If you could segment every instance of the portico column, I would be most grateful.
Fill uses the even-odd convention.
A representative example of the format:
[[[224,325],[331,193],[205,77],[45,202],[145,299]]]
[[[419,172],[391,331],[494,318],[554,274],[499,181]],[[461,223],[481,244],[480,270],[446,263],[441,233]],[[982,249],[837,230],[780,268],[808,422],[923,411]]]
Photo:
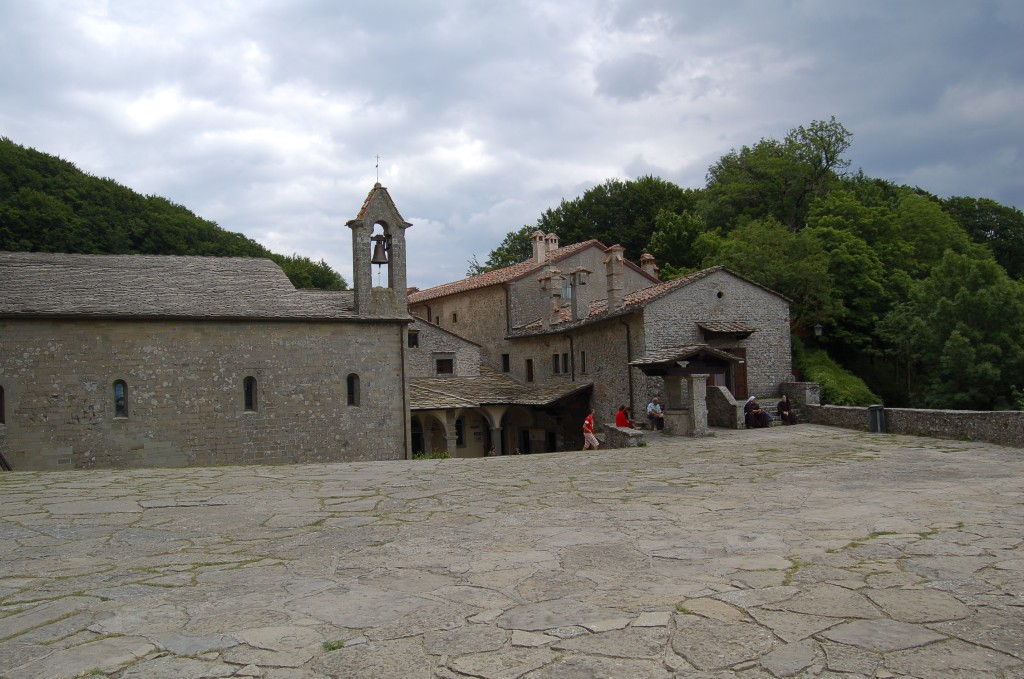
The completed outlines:
[[[691,374],[686,376],[689,394],[689,401],[687,405],[689,411],[692,430],[688,433],[693,436],[707,436],[709,432],[707,417],[706,391],[708,374]]]

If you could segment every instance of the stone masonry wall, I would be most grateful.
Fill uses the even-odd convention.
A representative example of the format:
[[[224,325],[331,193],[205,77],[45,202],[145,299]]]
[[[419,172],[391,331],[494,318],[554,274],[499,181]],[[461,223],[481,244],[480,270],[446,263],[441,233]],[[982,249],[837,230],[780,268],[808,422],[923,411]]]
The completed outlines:
[[[963,411],[895,408],[884,408],[885,428],[887,433],[914,435],[959,440],[982,441],[1002,445],[1024,448],[1024,411]],[[802,408],[809,422],[864,431],[869,431],[869,410],[864,407],[819,406],[809,405]]]
[[[0,322],[3,351],[0,355],[0,384],[5,388],[7,417],[0,443],[3,453],[16,470],[400,459],[406,448],[406,399],[401,366],[403,323],[184,322],[4,320]],[[113,386],[116,379],[127,383],[127,417],[115,417]],[[257,378],[256,410],[245,410],[243,381],[248,375]],[[359,376],[360,405],[348,406],[346,379],[351,372]]]
[[[501,284],[436,299],[414,305],[410,309],[410,313],[419,318],[426,320],[428,315],[428,306],[434,324],[480,345],[483,349],[485,359],[492,365],[500,366],[500,354],[509,352],[505,339],[507,332],[507,321],[505,288]]]
[[[645,329],[647,350],[703,343],[702,333],[696,323],[703,321],[734,321],[757,327],[757,332],[731,345],[746,348],[746,368],[749,393],[758,395],[777,394],[782,383],[791,379],[791,355],[788,305],[784,299],[725,271],[720,271],[691,283],[679,291],[652,302],[645,311]]]
[[[480,374],[481,347],[432,324],[427,323],[423,320],[417,320],[410,326],[409,333],[418,333],[418,347],[409,347],[406,352],[406,364],[409,378],[436,376],[436,365],[434,359],[438,354],[449,355],[454,358],[455,374],[459,376],[476,376]]]

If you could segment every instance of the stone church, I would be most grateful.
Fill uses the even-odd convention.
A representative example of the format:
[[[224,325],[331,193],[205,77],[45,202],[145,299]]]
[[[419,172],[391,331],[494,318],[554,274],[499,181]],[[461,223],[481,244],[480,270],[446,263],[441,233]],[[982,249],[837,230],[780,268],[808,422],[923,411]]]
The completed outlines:
[[[14,470],[377,460],[406,458],[410,445],[408,388],[404,368],[408,325],[405,223],[385,188],[375,185],[355,219],[347,222],[352,234],[354,291],[296,290],[280,268],[270,260],[237,258],[0,253],[0,457]],[[372,252],[384,254],[387,282],[377,288],[371,285]]]
[[[748,393],[775,394],[791,378],[788,299],[718,266],[671,281],[659,281],[653,258],[645,254],[638,266],[623,257],[623,248],[590,241],[560,247],[555,234],[533,233],[533,255],[522,263],[425,290],[407,288],[405,223],[386,189],[377,183],[352,221],[353,289],[348,291],[297,290],[269,259],[0,253],[0,464],[16,470],[384,460],[447,450],[455,458],[579,449],[582,419],[592,406],[600,423],[611,422],[619,405],[628,406],[641,421],[649,398],[659,394],[666,405],[666,431],[700,436],[709,426],[741,427],[741,404]]]

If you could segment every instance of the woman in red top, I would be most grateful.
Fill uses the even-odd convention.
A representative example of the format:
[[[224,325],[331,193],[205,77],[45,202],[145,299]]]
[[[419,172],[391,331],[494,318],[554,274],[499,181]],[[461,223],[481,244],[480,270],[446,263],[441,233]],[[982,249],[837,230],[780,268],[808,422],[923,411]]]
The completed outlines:
[[[631,419],[625,405],[620,405],[616,415],[615,423],[617,427],[631,428],[635,428],[634,424]]]
[[[599,446],[599,442],[594,434],[594,423],[593,416],[595,411],[592,407],[588,412],[583,425],[583,431],[585,442],[583,448],[584,451],[590,448],[596,450]]]

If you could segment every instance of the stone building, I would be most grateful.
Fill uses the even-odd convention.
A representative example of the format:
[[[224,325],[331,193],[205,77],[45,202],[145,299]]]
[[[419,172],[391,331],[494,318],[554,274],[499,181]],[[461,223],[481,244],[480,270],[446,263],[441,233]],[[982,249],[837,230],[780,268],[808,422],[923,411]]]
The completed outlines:
[[[624,258],[621,246],[606,247],[592,240],[559,248],[557,236],[533,233],[533,256],[523,263],[410,294],[410,313],[426,322],[439,325],[481,346],[481,359],[496,371],[528,386],[557,384],[582,387],[600,422],[611,422],[619,405],[626,405],[641,421],[649,399],[658,394],[668,402],[670,428],[680,433],[698,434],[706,429],[710,412],[711,424],[740,427],[739,406],[749,393],[778,394],[781,383],[791,380],[788,299],[719,266],[670,281],[659,281],[653,259],[645,255],[639,267]],[[549,433],[570,448],[581,444],[579,408],[572,408],[547,423]]]
[[[408,325],[405,230],[410,225],[401,218],[386,189],[377,183],[352,221],[354,291],[296,290],[278,266],[265,259],[0,253],[0,457],[15,470],[389,459],[407,457],[410,447],[408,387],[404,368]],[[371,273],[373,252],[387,275],[386,283],[373,288]]]

